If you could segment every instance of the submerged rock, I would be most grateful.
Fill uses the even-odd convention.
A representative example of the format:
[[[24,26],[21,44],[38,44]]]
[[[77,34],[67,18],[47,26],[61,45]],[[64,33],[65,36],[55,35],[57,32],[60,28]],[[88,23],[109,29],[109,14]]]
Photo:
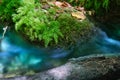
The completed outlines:
[[[0,79],[1,80],[119,80],[120,78],[120,55],[110,55],[106,54],[108,55],[93,55],[84,57],[74,58],[70,59],[67,63],[63,65],[46,71],[38,73],[32,76],[24,76],[16,77],[7,79],[3,78],[5,79]]]

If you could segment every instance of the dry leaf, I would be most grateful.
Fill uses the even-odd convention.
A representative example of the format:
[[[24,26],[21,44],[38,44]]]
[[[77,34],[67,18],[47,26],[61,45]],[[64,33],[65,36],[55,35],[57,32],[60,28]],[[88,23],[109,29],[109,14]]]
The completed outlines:
[[[77,5],[76,10],[81,11],[85,11],[84,7],[80,7],[78,6]]]
[[[83,12],[72,12],[71,15],[76,18],[79,19],[84,20],[86,17]]]
[[[61,7],[62,3],[63,2],[57,1],[53,2],[54,5],[58,7]]]
[[[62,7],[72,7],[69,3],[65,2],[63,2]]]
[[[72,7],[69,3],[65,2],[56,1],[52,3],[54,4],[54,5],[60,8],[68,7]]]

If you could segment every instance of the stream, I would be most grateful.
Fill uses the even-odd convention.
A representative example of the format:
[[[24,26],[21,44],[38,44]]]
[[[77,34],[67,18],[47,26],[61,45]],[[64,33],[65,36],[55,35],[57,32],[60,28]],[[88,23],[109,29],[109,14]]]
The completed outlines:
[[[93,54],[109,54],[107,53],[115,54],[120,53],[120,41],[113,39],[108,37],[106,33],[100,29],[96,29],[98,30],[95,32],[99,33],[97,34],[92,38],[88,41],[83,44],[75,44],[77,45],[73,47],[67,50],[66,50],[62,48],[48,48],[38,47],[34,45],[33,45],[25,40],[25,39],[15,32],[8,30],[5,35],[4,39],[2,40],[1,41],[0,50],[1,48],[0,55],[0,73],[6,73],[6,72],[22,70],[25,71],[33,70],[37,72],[45,70],[62,65],[63,64],[69,59],[75,57],[83,56]],[[2,35],[3,30],[1,28],[0,30],[0,38]]]

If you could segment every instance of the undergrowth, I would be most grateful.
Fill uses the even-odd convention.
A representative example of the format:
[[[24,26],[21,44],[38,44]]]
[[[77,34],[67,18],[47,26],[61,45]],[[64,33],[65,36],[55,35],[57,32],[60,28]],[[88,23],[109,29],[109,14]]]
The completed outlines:
[[[10,22],[12,18],[12,14],[16,13],[16,9],[21,5],[21,0],[2,0],[0,4],[0,20],[4,22],[7,21],[9,21]]]
[[[90,10],[94,10],[96,14],[102,14],[102,11],[104,11],[104,13],[107,12],[110,6],[110,4],[109,6],[110,0],[60,0],[62,1],[66,1],[70,3],[75,6],[82,6],[86,8],[84,9]]]
[[[62,34],[59,28],[59,22],[55,20],[55,18],[51,16],[54,14],[54,11],[52,15],[49,14],[49,10],[47,11],[48,10],[44,10],[42,9],[40,4],[39,3],[35,3],[34,0],[25,0],[22,5],[22,6],[17,9],[17,14],[14,14],[13,16],[13,20],[15,23],[15,28],[18,32],[19,31],[28,36],[31,41],[39,40],[40,41],[44,41],[45,47],[47,47],[48,46],[50,42],[54,40],[56,44],[57,42],[58,44],[58,37],[61,36],[62,36]]]
[[[62,14],[57,18],[58,22],[60,22],[60,27],[62,34],[63,32],[64,37],[59,39],[59,43],[60,42],[62,46],[68,46],[69,44],[69,46],[74,44],[78,42],[80,41],[78,40],[86,40],[82,38],[84,37],[88,38],[86,37],[90,35],[88,34],[92,32],[90,32],[93,26],[93,24],[86,19],[82,21],[78,20],[77,19],[72,17],[71,15],[67,13],[64,13]]]

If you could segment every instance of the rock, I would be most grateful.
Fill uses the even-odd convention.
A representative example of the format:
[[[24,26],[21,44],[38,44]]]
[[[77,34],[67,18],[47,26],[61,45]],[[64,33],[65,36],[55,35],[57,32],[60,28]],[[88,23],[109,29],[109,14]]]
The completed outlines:
[[[93,56],[94,55],[90,56],[82,57],[70,59],[67,63],[63,65],[46,71],[38,73],[32,76],[25,76],[10,78],[7,79],[3,78],[5,79],[0,79],[1,80],[120,80],[120,55],[99,55]]]
[[[3,73],[4,65],[0,63],[0,73]]]

